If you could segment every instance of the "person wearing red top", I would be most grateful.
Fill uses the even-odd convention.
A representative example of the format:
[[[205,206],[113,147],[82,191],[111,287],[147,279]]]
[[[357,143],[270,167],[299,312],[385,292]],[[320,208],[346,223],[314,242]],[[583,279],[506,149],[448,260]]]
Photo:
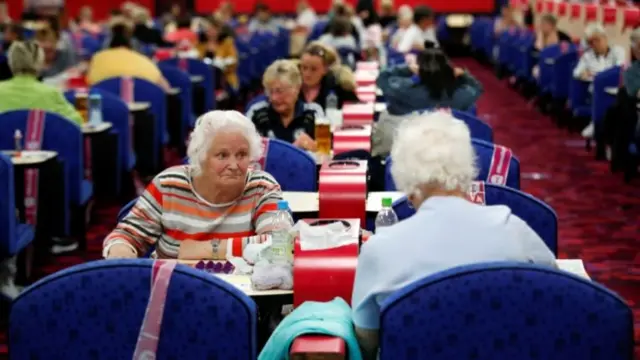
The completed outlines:
[[[189,50],[195,47],[198,42],[198,37],[196,33],[191,30],[191,18],[185,17],[178,20],[176,25],[176,29],[168,33],[165,37],[166,41],[173,44],[178,48],[182,50]]]

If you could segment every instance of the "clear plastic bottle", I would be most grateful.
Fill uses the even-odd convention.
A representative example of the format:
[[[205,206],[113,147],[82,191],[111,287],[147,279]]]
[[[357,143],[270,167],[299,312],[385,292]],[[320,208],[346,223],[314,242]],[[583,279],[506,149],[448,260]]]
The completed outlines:
[[[278,209],[276,214],[272,220],[272,245],[271,247],[272,261],[277,262],[293,262],[293,238],[290,233],[290,231],[293,226],[293,220],[289,211],[288,202],[284,200],[280,200],[278,203]]]
[[[96,126],[102,123],[103,120],[102,117],[101,95],[97,93],[92,93],[89,97],[89,124],[92,126]]]
[[[334,91],[331,91],[327,97],[326,102],[326,108],[325,110],[326,116],[329,120],[332,127],[341,126],[343,121],[342,118],[342,113],[340,109],[339,110],[338,98]]]
[[[375,226],[376,232],[380,228],[393,225],[398,222],[398,218],[392,207],[392,198],[382,198],[382,209],[378,213],[375,220]]]

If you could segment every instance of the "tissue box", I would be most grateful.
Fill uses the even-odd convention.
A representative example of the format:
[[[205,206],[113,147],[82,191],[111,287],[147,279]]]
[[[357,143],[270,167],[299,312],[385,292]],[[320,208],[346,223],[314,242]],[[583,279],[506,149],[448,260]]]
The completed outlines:
[[[351,298],[359,249],[360,219],[340,219],[350,224],[346,236],[351,237],[351,242],[341,242],[343,246],[337,247],[308,250],[302,250],[300,236],[296,237],[295,244],[294,267],[293,271],[294,283],[294,306],[298,306],[306,301],[330,301],[337,297],[342,297],[347,303],[351,303]],[[336,219],[305,219],[304,221],[310,224],[334,220]]]
[[[342,360],[346,359],[346,343],[342,338],[330,336],[318,335],[302,335],[295,339],[290,349],[290,356],[292,360]]]

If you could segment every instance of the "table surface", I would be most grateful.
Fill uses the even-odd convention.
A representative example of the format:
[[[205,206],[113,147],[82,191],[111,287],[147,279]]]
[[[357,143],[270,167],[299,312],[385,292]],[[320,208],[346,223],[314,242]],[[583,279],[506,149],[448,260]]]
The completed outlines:
[[[198,83],[202,82],[204,79],[204,77],[200,75],[191,75],[190,78],[191,82]]]
[[[3,150],[2,153],[7,156],[11,158],[13,165],[34,165],[43,163],[57,156],[57,152],[53,151],[21,151],[20,156],[14,156],[15,151],[7,151]]]
[[[617,95],[618,93],[618,88],[616,87],[606,87],[605,90],[606,93],[612,95]]]
[[[167,91],[167,94],[171,95],[175,95],[180,94],[181,90],[180,88],[172,88]]]
[[[316,192],[283,192],[283,197],[288,203],[291,210],[298,213],[305,212],[319,212],[319,194]],[[366,201],[366,212],[379,212],[382,207],[382,199],[389,196],[394,202],[405,195],[401,192],[369,192]]]
[[[375,103],[374,108],[374,112],[385,112],[387,109],[387,104],[383,102],[378,102],[380,103]]]
[[[129,111],[134,112],[148,110],[151,106],[152,105],[148,102],[133,102],[128,104]]]
[[[103,121],[102,123],[95,125],[87,123],[82,125],[82,130],[83,134],[95,134],[103,132],[108,130],[112,128],[112,123]]]

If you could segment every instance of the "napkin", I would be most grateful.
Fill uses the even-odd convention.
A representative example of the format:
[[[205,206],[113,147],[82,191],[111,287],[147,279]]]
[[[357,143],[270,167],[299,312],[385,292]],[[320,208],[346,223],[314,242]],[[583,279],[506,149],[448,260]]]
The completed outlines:
[[[293,229],[299,233],[300,245],[301,250],[321,250],[340,247],[349,244],[353,243],[353,237],[350,236],[348,229],[343,223],[338,221],[330,223],[326,225],[321,225],[313,226],[303,221],[298,221]]]

